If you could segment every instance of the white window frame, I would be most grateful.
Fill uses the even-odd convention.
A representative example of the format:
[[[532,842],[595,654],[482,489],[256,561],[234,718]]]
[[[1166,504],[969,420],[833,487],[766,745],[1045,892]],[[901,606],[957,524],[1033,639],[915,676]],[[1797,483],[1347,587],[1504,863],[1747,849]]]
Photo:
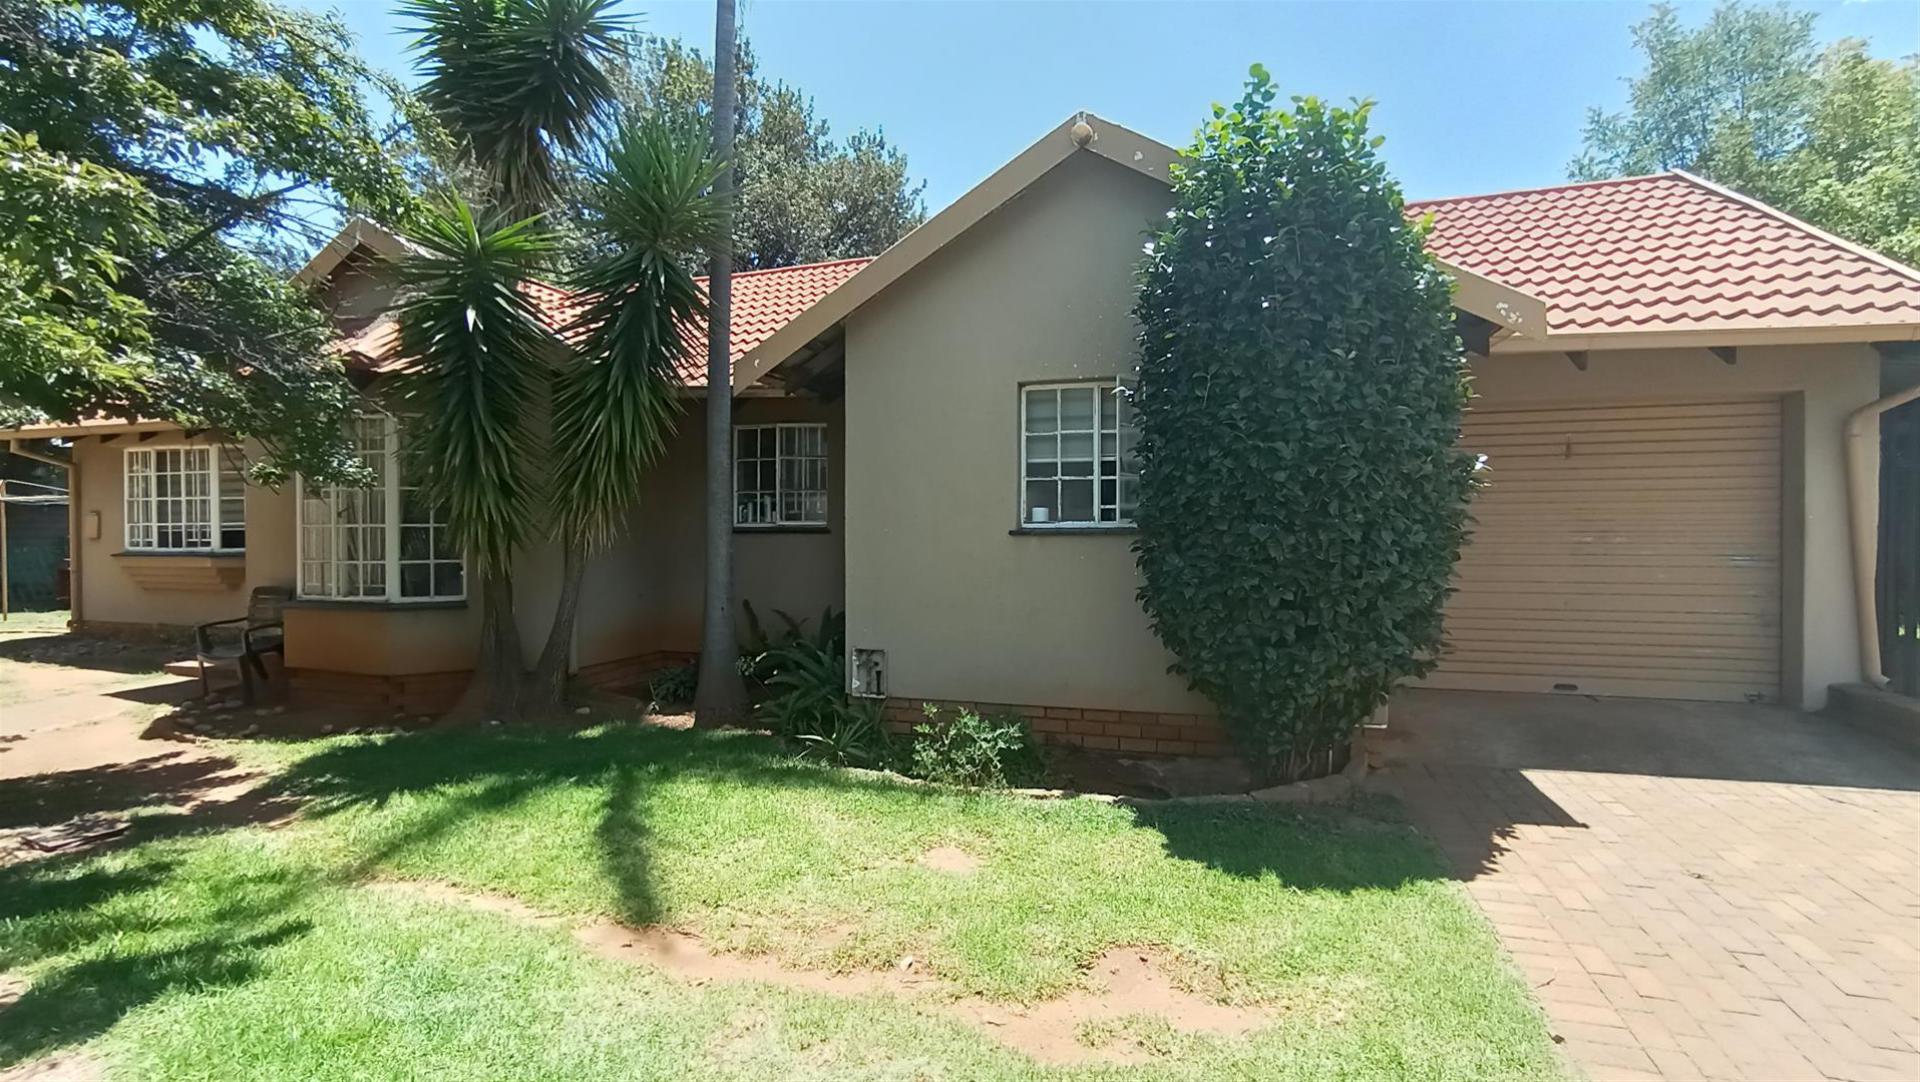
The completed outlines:
[[[1125,470],[1132,444],[1127,435],[1137,442],[1137,430],[1130,418],[1126,399],[1127,381],[1117,378],[1110,380],[1074,380],[1021,384],[1016,393],[1016,453],[1019,469],[1017,500],[1017,529],[1025,531],[1063,530],[1067,531],[1130,530],[1136,525],[1132,518],[1121,513],[1120,487],[1124,478],[1133,477],[1136,508],[1138,496],[1138,475]],[[1096,392],[1093,421],[1092,519],[1060,520],[1058,507],[1050,508],[1051,516],[1048,522],[1031,521],[1028,437],[1048,434],[1028,432],[1028,399],[1032,393],[1090,389]],[[1113,433],[1115,443],[1114,466],[1115,497],[1113,521],[1099,518],[1103,510],[1101,465],[1105,459],[1099,441],[1108,430],[1102,426],[1101,396],[1113,395],[1116,405]],[[1056,438],[1059,433],[1059,413],[1056,406]],[[1056,467],[1060,459],[1056,448]]]
[[[402,522],[402,490],[400,430],[395,417],[380,415],[374,418],[384,423],[380,491],[383,515],[381,523],[384,593],[376,595],[341,596],[330,593],[308,593],[306,572],[307,484],[303,476],[296,476],[295,506],[296,510],[296,598],[342,604],[397,605],[443,604],[467,601],[468,562],[463,551],[457,558],[461,566],[461,589],[458,594],[403,596],[401,585],[401,564],[451,562],[444,560],[409,561],[401,559],[401,530],[409,524]],[[330,558],[336,579],[342,564],[336,552]],[[446,528],[444,523],[432,525],[435,530]],[[328,529],[337,529],[337,525],[329,522]]]
[[[823,422],[786,422],[735,426],[732,439],[729,478],[733,488],[734,526],[736,530],[822,529],[828,527],[831,513],[831,450],[827,425]],[[785,511],[786,495],[784,462],[801,457],[785,455],[781,447],[783,432],[791,430],[818,430],[820,439],[823,484],[818,491],[821,499],[819,518],[787,518]],[[755,461],[772,461],[774,465],[775,485],[773,492],[774,515],[771,521],[742,521],[743,508],[739,500],[740,437],[746,432],[774,432],[774,456],[771,460],[756,456]]]
[[[121,508],[123,523],[123,547],[125,551],[146,554],[241,554],[245,552],[244,532],[246,524],[245,504],[246,482],[241,476],[241,499],[239,520],[232,523],[223,520],[222,467],[226,460],[226,449],[216,443],[181,443],[144,444],[123,450]],[[206,545],[164,546],[157,543],[159,524],[155,515],[142,524],[155,528],[156,542],[149,544],[135,539],[136,524],[132,512],[135,457],[144,456],[152,463],[144,475],[150,478],[158,477],[156,455],[163,452],[205,452],[208,457],[204,471],[199,471],[204,479],[205,494],[193,497],[161,497],[150,492],[141,498],[154,508],[164,499],[184,504],[189,500],[205,500],[208,504],[206,518],[209,541]],[[221,543],[224,529],[236,526],[243,531],[243,540],[240,546],[226,546]]]

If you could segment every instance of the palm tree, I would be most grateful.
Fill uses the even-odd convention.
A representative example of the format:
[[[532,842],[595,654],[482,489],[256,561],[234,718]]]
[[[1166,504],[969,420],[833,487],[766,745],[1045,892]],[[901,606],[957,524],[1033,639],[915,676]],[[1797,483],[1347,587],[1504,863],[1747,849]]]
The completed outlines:
[[[417,251],[399,265],[407,296],[398,313],[401,354],[414,362],[396,381],[397,406],[403,415],[431,420],[409,428],[407,454],[428,494],[443,506],[481,585],[483,612],[482,653],[461,711],[499,717],[517,714],[523,661],[512,603],[511,558],[526,536],[536,502],[536,485],[526,468],[535,440],[526,412],[520,407],[548,376],[545,366],[557,344],[520,285],[552,254],[552,240],[529,219],[507,224],[498,214],[479,218],[462,201],[424,211],[410,237]]]
[[[561,193],[565,157],[580,155],[600,130],[615,93],[608,67],[629,20],[610,14],[616,0],[406,0],[399,12],[411,21],[425,76],[419,95],[458,144],[462,157],[487,177],[493,190],[486,199],[516,219],[551,211]]]
[[[706,300],[683,260],[711,236],[723,205],[711,189],[720,166],[709,157],[706,136],[694,127],[653,116],[623,129],[592,180],[587,210],[593,250],[601,253],[574,275],[572,285],[592,299],[570,330],[577,332],[576,356],[565,364],[555,382],[552,400],[553,502],[557,535],[563,546],[563,586],[552,628],[537,669],[530,708],[551,711],[561,705],[582,577],[589,554],[612,540],[647,471],[658,458],[678,412],[676,364],[691,352],[683,330],[707,312]]]
[[[707,490],[706,569],[703,631],[695,705],[696,725],[721,726],[744,718],[748,705],[744,682],[738,670],[738,645],[731,616],[733,503],[730,335],[731,300],[733,149],[737,97],[735,0],[717,0],[712,125],[714,154],[723,162],[713,189],[723,201],[707,250],[710,259],[706,431]]]
[[[584,151],[599,130],[614,94],[606,67],[625,22],[609,13],[614,0],[408,0],[399,10],[412,21],[424,75],[420,94],[457,145],[464,166],[486,178],[488,190],[475,198],[487,209],[477,213],[456,197],[449,207],[428,214],[411,238],[430,255],[407,263],[405,280],[418,295],[401,310],[402,351],[417,370],[403,382],[410,432],[434,491],[449,502],[452,531],[477,565],[485,605],[480,660],[461,711],[518,716],[524,669],[513,603],[512,551],[536,516],[536,482],[529,409],[540,400],[557,343],[516,321],[532,312],[520,287],[552,252],[551,240],[528,223],[556,203],[566,159]],[[467,303],[467,324],[459,324],[460,303]]]

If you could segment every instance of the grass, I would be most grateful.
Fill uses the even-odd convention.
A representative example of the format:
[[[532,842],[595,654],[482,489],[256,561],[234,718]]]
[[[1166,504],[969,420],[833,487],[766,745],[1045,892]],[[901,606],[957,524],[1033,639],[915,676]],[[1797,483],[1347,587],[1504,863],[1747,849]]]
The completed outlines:
[[[0,869],[0,966],[33,982],[0,1024],[0,1067],[80,1044],[126,1076],[143,1078],[604,1077],[1140,1078],[1546,1078],[1559,1072],[1536,1008],[1430,846],[1391,818],[1223,805],[1171,805],[1145,809],[912,787],[785,760],[763,738],[612,725],[573,733],[510,728],[265,746],[279,788],[310,802],[292,826],[214,831],[163,816],[139,820],[140,843],[113,853]],[[911,954],[960,991],[1011,1001],[1043,1000],[1076,985],[1080,967],[1114,944],[1161,944],[1181,960],[1178,979],[1221,1000],[1274,1005],[1277,1024],[1239,1041],[1182,1034],[1145,1018],[1123,1026],[1160,1057],[1136,1067],[1041,1068],[977,1030],[904,1001],[724,984],[698,986],[583,952],[563,929],[357,886],[372,877],[429,879],[510,896],[552,913],[673,924],[730,947],[826,969],[884,968]],[[917,856],[938,845],[961,847],[982,861],[967,877],[920,867]]]

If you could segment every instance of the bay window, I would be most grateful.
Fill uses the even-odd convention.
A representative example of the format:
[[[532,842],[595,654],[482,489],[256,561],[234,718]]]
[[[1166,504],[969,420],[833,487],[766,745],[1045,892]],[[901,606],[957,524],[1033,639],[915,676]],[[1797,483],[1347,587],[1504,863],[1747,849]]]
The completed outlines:
[[[125,548],[130,551],[161,552],[239,552],[245,549],[245,482],[237,463],[224,449],[211,445],[127,449],[124,456]]]
[[[734,477],[735,523],[737,527],[826,526],[828,509],[828,471],[826,425],[817,423],[794,423],[736,427],[734,434]]]
[[[1138,471],[1133,452],[1134,434],[1130,406],[1116,384],[1084,382],[1027,386],[1021,389],[1021,524],[1024,528],[1111,527],[1131,525],[1137,500]]]
[[[376,478],[367,488],[309,485],[302,478],[299,495],[299,595],[304,598],[380,602],[415,602],[465,599],[464,565],[442,510],[430,503],[407,467],[397,423],[388,416],[368,416],[355,419],[350,432],[356,457]]]

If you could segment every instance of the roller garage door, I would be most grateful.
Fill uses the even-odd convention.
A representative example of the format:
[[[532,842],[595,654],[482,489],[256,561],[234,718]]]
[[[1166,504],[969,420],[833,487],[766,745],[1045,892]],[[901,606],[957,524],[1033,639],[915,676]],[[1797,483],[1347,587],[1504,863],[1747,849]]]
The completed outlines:
[[[1475,497],[1475,535],[1462,555],[1447,612],[1448,651],[1429,686],[1733,701],[1778,700],[1780,683],[1781,406],[1778,400],[1674,404],[1471,409],[1463,426],[1463,446],[1488,456],[1490,484]]]

